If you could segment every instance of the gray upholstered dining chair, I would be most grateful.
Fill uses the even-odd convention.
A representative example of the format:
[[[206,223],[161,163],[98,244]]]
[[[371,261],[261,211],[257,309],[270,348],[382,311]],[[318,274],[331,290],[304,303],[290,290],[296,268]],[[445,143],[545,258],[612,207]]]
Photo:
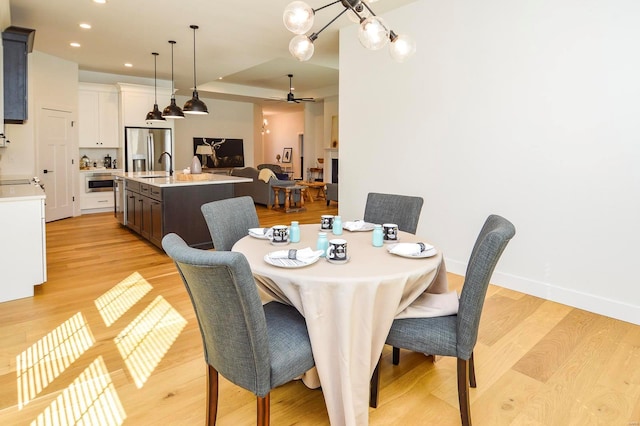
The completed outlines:
[[[208,425],[216,425],[218,390],[218,373],[233,383],[254,393],[257,397],[257,425],[268,425],[270,420],[270,394],[271,390],[296,378],[314,366],[314,361],[304,317],[294,307],[275,302],[262,305],[248,261],[243,254],[235,252],[202,250],[189,247],[177,234],[166,234],[162,241],[163,248],[174,261],[192,302],[203,340],[205,360],[208,366],[206,419]]]
[[[379,193],[369,193],[367,199],[365,207],[364,218],[365,222],[381,224],[386,223],[393,223],[397,224],[399,230],[415,234],[420,216],[423,200],[421,197]]]
[[[458,394],[461,418],[463,426],[471,425],[469,397],[469,386],[476,387],[473,351],[477,340],[480,318],[488,286],[494,269],[506,246],[515,233],[515,227],[506,219],[497,215],[490,215],[486,220],[475,242],[467,267],[463,286],[459,302],[458,314],[443,317],[395,319],[385,343],[393,346],[393,364],[397,365],[399,361],[400,348],[427,354],[457,357]],[[370,404],[374,408],[377,404],[377,390],[379,383],[378,366],[371,381],[372,389]]]
[[[250,196],[243,196],[210,202],[202,205],[201,209],[208,227],[212,240],[215,249],[219,251],[230,251],[234,244],[240,239],[248,234],[248,228],[259,228],[259,221],[253,200]]]

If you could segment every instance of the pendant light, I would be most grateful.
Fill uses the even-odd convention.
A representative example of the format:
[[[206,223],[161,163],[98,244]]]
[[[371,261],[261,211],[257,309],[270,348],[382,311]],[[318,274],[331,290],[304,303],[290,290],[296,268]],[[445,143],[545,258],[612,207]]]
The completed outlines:
[[[208,114],[208,110],[206,104],[202,101],[199,98],[196,85],[196,48],[195,35],[196,31],[199,27],[196,25],[190,25],[190,28],[193,29],[194,47],[194,54],[193,58],[194,64],[193,70],[194,78],[194,89],[192,99],[188,100],[184,105],[183,110],[185,114],[203,115]]]
[[[159,54],[155,52],[151,53],[154,57],[154,93],[155,97],[154,103],[153,110],[148,113],[146,117],[146,121],[156,122],[161,121],[167,121],[162,116],[162,114],[158,107],[157,98],[157,57]]]
[[[184,118],[183,111],[176,104],[174,89],[174,64],[173,51],[176,41],[170,40],[169,42],[171,45],[171,64],[172,72],[171,70],[172,81],[172,85],[171,100],[170,105],[164,108],[162,115],[165,118],[176,119],[180,119]]]

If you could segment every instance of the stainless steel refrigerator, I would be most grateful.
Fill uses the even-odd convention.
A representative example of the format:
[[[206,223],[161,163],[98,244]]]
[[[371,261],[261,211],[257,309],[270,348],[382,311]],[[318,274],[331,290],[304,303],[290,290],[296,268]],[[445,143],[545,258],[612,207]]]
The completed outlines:
[[[172,134],[171,129],[159,128],[125,127],[125,171],[129,172],[134,171],[170,171],[173,152],[172,151]],[[162,161],[159,162],[162,152],[168,152],[171,156],[163,156]]]

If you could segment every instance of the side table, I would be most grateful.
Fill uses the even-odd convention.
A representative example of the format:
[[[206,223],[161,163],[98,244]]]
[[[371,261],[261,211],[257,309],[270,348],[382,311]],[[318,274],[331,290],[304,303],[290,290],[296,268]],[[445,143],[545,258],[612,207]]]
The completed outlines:
[[[306,211],[306,207],[304,207],[304,198],[306,194],[307,187],[300,185],[288,185],[282,186],[274,185],[272,188],[274,192],[274,200],[273,209],[279,209],[279,194],[280,190],[284,191],[285,196],[284,199],[284,209],[286,213],[302,211]],[[297,205],[296,204],[293,197],[296,193],[299,194],[299,201]]]
[[[316,182],[298,181],[295,185],[305,186],[316,191],[315,195],[315,199],[326,199],[325,188],[325,182]],[[307,192],[308,196],[308,200],[314,202],[314,197],[309,189]]]

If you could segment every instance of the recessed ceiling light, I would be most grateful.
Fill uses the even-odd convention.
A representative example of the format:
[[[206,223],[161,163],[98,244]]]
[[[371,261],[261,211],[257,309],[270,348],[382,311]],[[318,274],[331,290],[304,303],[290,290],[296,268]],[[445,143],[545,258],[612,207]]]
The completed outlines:
[[[71,42],[70,45],[70,46],[75,47],[79,47],[81,46],[80,43],[75,42]]]
[[[79,26],[84,29],[91,29],[91,25],[87,23],[80,23]]]
[[[105,0],[93,0],[95,3],[104,4],[108,1]]]
[[[125,63],[124,66],[127,67],[133,67],[133,64],[129,63]]]

